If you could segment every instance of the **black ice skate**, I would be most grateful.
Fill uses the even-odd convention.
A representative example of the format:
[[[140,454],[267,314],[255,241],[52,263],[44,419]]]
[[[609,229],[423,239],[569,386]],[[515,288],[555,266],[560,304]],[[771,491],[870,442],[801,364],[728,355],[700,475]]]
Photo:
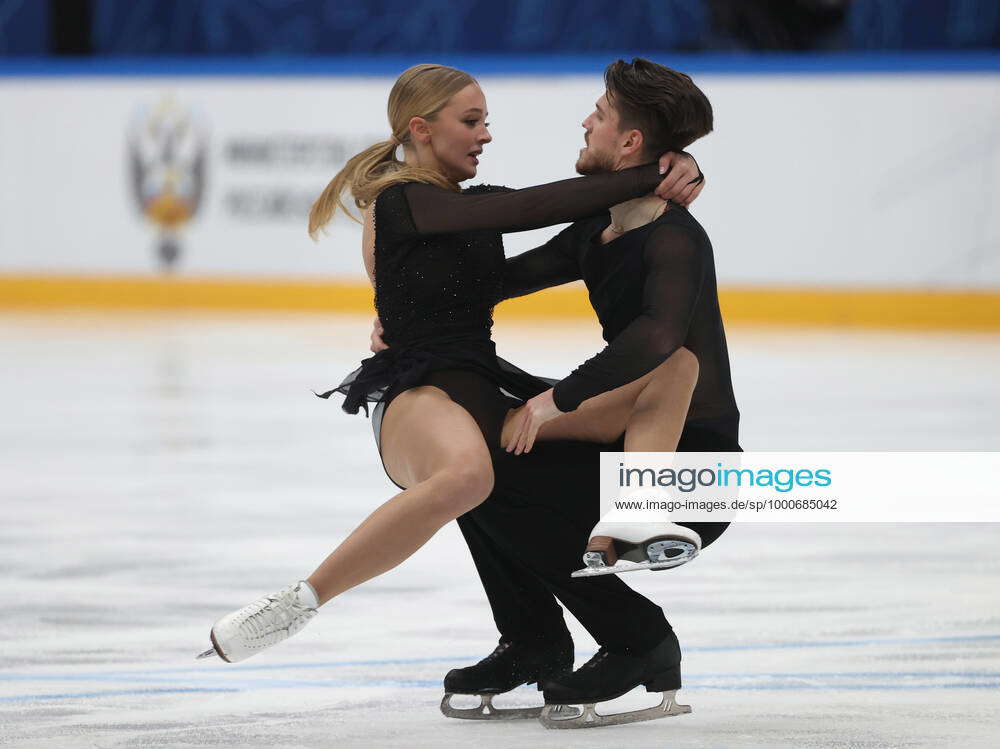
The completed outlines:
[[[444,680],[445,695],[441,703],[441,712],[448,717],[478,720],[494,720],[539,718],[543,707],[523,708],[496,708],[491,702],[495,695],[509,691],[523,684],[538,683],[571,671],[574,657],[572,641],[568,639],[558,644],[544,648],[531,648],[515,643],[502,641],[492,653],[475,665],[449,671]],[[450,705],[453,694],[472,695],[480,697],[480,705],[469,708],[458,708]]]
[[[589,661],[571,674],[548,681],[543,684],[545,704],[539,720],[548,728],[583,728],[623,724],[651,720],[691,712],[690,706],[677,704],[675,700],[676,691],[681,687],[680,652],[676,637],[672,634],[653,650],[641,655],[626,655],[612,654],[603,648]],[[604,716],[596,711],[595,705],[621,696],[642,684],[650,692],[663,692],[661,704],[652,708]],[[566,706],[582,706],[582,710]]]

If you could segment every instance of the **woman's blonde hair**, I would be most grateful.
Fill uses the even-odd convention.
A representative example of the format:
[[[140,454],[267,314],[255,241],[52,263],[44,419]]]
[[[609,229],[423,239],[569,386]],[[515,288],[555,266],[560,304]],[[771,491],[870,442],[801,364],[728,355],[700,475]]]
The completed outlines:
[[[376,144],[352,157],[330,182],[311,207],[309,218],[309,233],[313,240],[332,218],[338,207],[355,220],[342,199],[343,191],[349,189],[358,208],[363,210],[372,203],[381,191],[392,185],[405,182],[422,182],[457,191],[457,186],[440,173],[430,169],[411,166],[395,158],[396,146],[410,144],[409,121],[416,116],[432,121],[455,94],[476,81],[468,73],[449,67],[431,64],[419,64],[408,69],[399,76],[389,95],[387,111],[392,134],[390,139]]]

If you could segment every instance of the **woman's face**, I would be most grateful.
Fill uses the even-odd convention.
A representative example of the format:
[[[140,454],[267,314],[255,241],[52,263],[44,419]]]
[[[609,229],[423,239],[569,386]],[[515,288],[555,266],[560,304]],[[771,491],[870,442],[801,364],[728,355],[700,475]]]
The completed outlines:
[[[430,132],[430,145],[440,170],[451,180],[457,183],[474,177],[477,173],[478,159],[484,145],[493,139],[488,130],[486,102],[482,91],[477,84],[470,84],[456,94],[428,125]]]

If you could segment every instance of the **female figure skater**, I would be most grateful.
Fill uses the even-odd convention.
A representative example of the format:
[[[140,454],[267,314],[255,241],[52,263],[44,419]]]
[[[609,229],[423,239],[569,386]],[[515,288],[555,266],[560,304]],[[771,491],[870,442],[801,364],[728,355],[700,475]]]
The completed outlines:
[[[490,142],[485,98],[476,81],[464,72],[438,65],[418,65],[402,73],[391,91],[387,108],[393,137],[354,156],[318,198],[310,214],[310,234],[315,236],[331,218],[345,189],[350,188],[357,206],[365,210],[364,254],[388,348],[368,359],[332,391],[345,394],[344,408],[352,414],[374,402],[373,425],[386,473],[403,490],[378,508],[333,551],[308,578],[223,617],[211,628],[212,647],[198,657],[218,655],[230,663],[242,660],[298,632],[329,599],[396,566],[422,546],[440,527],[482,503],[491,492],[494,478],[490,449],[499,448],[505,413],[552,386],[498,358],[490,336],[493,307],[503,296],[504,255],[500,233],[532,229],[581,219],[655,190],[663,197],[690,198],[693,190],[687,181],[698,173],[687,165],[661,178],[672,159],[611,173],[577,178],[521,190],[481,187],[461,192],[457,184],[474,176],[483,146]],[[694,385],[689,373],[675,374],[670,360],[661,365],[662,380],[679,382],[688,400]],[[622,388],[626,411],[638,397],[634,389]],[[404,161],[394,158],[398,146],[403,147]]]

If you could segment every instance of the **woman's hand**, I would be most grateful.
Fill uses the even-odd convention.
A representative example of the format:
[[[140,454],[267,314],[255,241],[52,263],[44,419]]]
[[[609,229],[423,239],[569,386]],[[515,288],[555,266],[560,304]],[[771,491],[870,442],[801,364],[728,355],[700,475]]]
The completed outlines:
[[[693,157],[685,152],[668,152],[659,159],[660,173],[665,175],[659,186],[655,189],[655,194],[662,199],[670,200],[683,206],[688,206],[700,195],[705,183],[705,178]]]
[[[518,455],[529,452],[532,448],[539,430],[542,425],[563,413],[555,405],[551,388],[529,400],[521,407],[515,410],[510,423],[511,436],[508,442],[503,447],[509,452],[513,452]]]
[[[377,316],[374,320],[373,331],[370,338],[371,343],[370,350],[374,353],[387,349],[388,347],[384,342],[382,338],[384,331],[380,320]]]

